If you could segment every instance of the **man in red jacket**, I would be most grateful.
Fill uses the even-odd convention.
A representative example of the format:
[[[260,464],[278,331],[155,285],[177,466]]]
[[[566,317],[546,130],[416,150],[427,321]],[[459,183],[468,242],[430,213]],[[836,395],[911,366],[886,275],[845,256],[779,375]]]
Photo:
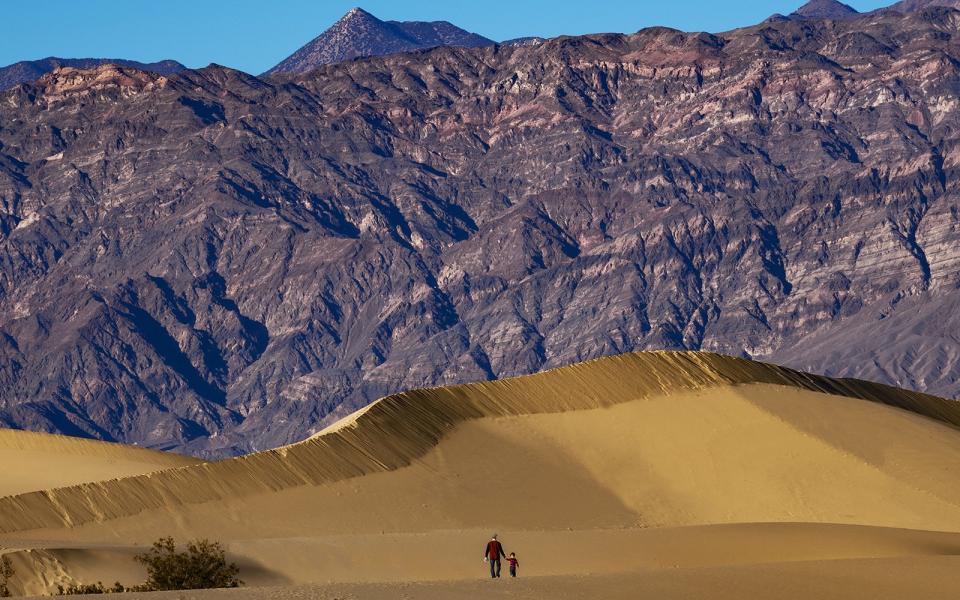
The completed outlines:
[[[494,534],[491,539],[487,544],[484,551],[484,559],[490,562],[490,568],[491,578],[499,578],[501,569],[501,558],[506,556],[501,543],[498,540],[497,534]]]

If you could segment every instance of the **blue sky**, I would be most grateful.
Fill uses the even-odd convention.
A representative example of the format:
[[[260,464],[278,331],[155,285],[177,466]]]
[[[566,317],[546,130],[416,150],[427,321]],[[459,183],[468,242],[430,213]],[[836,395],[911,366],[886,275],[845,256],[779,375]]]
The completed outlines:
[[[721,31],[757,22],[776,12],[789,13],[806,0],[489,0],[485,1],[435,0],[274,0],[270,2],[247,0],[16,0],[0,3],[0,65],[48,56],[125,58],[147,62],[170,58],[195,68],[214,62],[254,73],[263,72],[327,28],[351,7],[358,5],[384,20],[446,20],[496,40],[531,35],[548,37],[610,31],[631,32],[648,26],[663,25],[685,30]],[[848,4],[862,11],[889,5],[893,0],[848,0]]]

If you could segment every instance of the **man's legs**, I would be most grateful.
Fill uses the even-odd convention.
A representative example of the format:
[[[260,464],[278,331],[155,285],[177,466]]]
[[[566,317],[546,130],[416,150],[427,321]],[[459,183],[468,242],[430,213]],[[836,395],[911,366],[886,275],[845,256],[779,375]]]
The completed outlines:
[[[489,562],[490,568],[490,572],[491,578],[495,578],[496,576],[494,563],[497,561],[491,560]]]
[[[499,558],[490,560],[490,564],[491,576],[493,578],[499,578],[501,569],[501,562]]]

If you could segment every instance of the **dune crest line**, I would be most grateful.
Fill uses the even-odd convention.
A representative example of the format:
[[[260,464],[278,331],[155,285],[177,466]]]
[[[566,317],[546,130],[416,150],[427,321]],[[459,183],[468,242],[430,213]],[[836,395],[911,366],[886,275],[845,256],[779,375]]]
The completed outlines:
[[[248,496],[306,485],[317,485],[402,468],[428,452],[458,424],[473,419],[595,409],[676,391],[754,383],[777,384],[886,404],[960,427],[960,405],[942,398],[865,381],[818,376],[775,365],[705,352],[658,351],[626,354],[597,359],[526,376],[438,388],[418,389],[387,396],[315,436],[288,446],[223,461],[180,467],[147,474],[46,490],[0,498],[0,533],[46,528],[70,527],[129,516],[148,510]]]
[[[57,450],[83,456],[110,456],[119,450],[132,457],[154,462],[165,462],[173,466],[185,466],[191,463],[206,462],[201,459],[127,444],[75,437],[52,433],[43,433],[14,429],[0,429],[0,448],[31,451],[35,450],[49,452]]]

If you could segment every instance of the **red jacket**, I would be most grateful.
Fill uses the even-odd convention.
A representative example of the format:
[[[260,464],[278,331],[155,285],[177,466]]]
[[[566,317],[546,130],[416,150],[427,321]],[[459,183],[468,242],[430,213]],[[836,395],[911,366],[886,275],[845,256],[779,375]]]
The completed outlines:
[[[502,546],[498,540],[490,540],[486,546],[484,553],[485,558],[492,560],[496,560],[506,556]]]

